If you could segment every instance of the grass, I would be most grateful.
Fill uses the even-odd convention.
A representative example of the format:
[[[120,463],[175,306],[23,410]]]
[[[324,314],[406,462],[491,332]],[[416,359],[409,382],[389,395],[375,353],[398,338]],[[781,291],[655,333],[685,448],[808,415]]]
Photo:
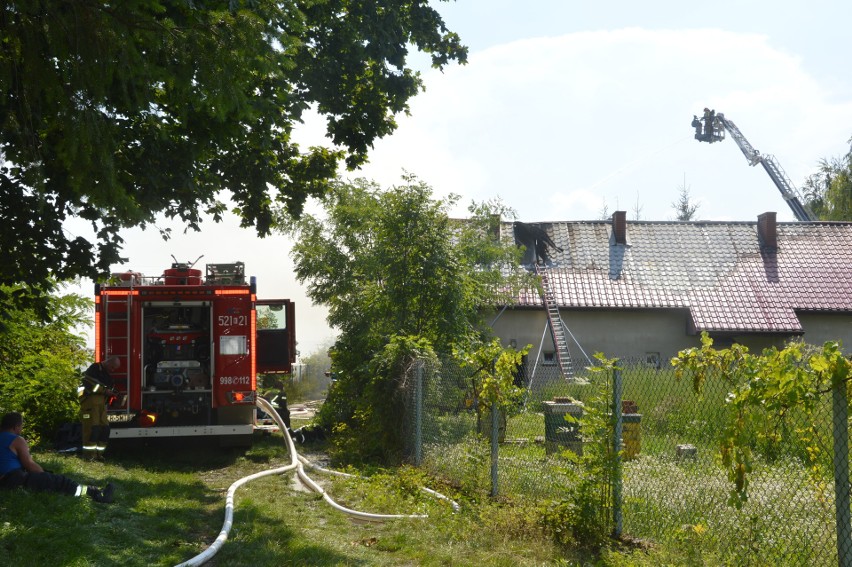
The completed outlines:
[[[109,480],[116,485],[116,504],[106,505],[61,495],[28,493],[22,490],[3,493],[0,502],[0,565],[54,566],[175,565],[192,557],[212,543],[222,527],[225,492],[233,481],[246,475],[288,463],[280,436],[257,436],[255,445],[247,451],[155,446],[118,451],[105,463],[92,463],[79,458],[38,451],[34,455],[47,468],[86,483],[101,484]],[[513,511],[498,503],[466,500],[461,512],[454,514],[450,506],[418,489],[430,481],[414,469],[402,469],[359,479],[341,479],[311,472],[342,505],[373,512],[429,514],[429,519],[401,519],[379,524],[354,522],[293,481],[292,475],[263,477],[237,490],[233,528],[227,542],[209,565],[247,566],[264,565],[543,565],[564,562],[564,552],[553,545],[529,517],[519,522]],[[453,492],[447,487],[431,486],[440,490]]]
[[[680,460],[644,456],[626,464],[624,476],[625,522],[624,528],[627,533],[641,534],[657,542],[677,547],[689,544],[698,548],[709,564],[754,564],[760,556],[770,565],[834,565],[837,561],[834,547],[833,510],[824,505],[832,495],[814,486],[801,464],[794,461],[756,462],[750,483],[750,498],[740,511],[726,504],[731,485],[708,453],[704,452],[697,460]],[[717,561],[708,561],[713,556]]]

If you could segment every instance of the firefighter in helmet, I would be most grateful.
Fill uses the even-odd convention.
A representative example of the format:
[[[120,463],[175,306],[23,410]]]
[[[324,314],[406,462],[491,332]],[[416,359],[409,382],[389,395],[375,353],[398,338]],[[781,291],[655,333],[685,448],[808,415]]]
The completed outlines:
[[[116,371],[121,363],[117,356],[109,356],[102,361],[91,365],[83,374],[82,394],[80,407],[82,426],[82,441],[83,455],[90,458],[102,460],[110,435],[110,430],[107,419],[106,407],[109,397],[114,394],[114,382],[110,373]]]
[[[714,124],[716,117],[715,111],[705,107],[704,110],[704,119],[703,117],[704,125],[704,141],[713,142],[714,128]]]

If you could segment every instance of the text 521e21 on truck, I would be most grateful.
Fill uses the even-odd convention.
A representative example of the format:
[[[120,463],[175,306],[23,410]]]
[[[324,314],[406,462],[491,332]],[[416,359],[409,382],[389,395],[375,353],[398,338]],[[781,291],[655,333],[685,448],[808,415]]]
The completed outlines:
[[[108,284],[97,284],[95,290],[95,361],[114,355],[122,362],[113,375],[116,393],[107,405],[112,439],[131,438],[216,436],[225,443],[250,444],[255,422],[258,373],[289,373],[295,360],[295,311],[293,302],[287,299],[257,300],[255,278],[246,279],[243,263],[207,264],[205,276],[191,264],[176,262],[160,276],[150,277],[131,271],[113,275]]]

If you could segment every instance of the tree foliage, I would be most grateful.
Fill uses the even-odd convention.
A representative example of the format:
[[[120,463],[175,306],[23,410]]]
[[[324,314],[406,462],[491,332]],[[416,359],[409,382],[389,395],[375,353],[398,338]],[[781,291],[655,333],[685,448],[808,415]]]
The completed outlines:
[[[691,376],[695,392],[702,392],[708,379],[722,380],[729,391],[726,401],[728,415],[720,441],[720,461],[733,485],[728,503],[740,508],[748,498],[749,478],[753,463],[753,450],[759,437],[777,439],[782,424],[795,411],[805,412],[805,426],[798,427],[796,432],[807,445],[802,457],[817,483],[822,476],[819,463],[822,447],[815,441],[818,436],[814,412],[821,398],[836,387],[850,389],[852,365],[836,341],[827,342],[820,348],[810,348],[800,343],[793,343],[782,349],[770,348],[757,355],[749,353],[747,347],[737,344],[728,349],[714,350],[712,339],[704,332],[701,346],[681,351],[672,361],[678,378]]]
[[[504,348],[497,337],[489,341],[482,341],[469,350],[456,352],[455,356],[460,362],[460,367],[472,370],[471,383],[472,400],[477,416],[477,420],[481,421],[484,412],[489,412],[495,405],[505,412],[519,400],[524,390],[514,384],[516,371],[523,362],[523,358],[533,346],[529,344],[519,350],[512,348]]]
[[[457,197],[433,200],[431,188],[408,175],[404,184],[383,192],[376,184],[363,180],[336,183],[325,200],[326,218],[306,216],[295,225],[293,254],[297,279],[306,283],[309,298],[329,308],[329,323],[340,332],[332,351],[332,369],[336,378],[320,416],[325,426],[334,430],[337,444],[356,459],[398,458],[401,441],[399,437],[400,404],[398,395],[406,371],[416,358],[432,358],[475,343],[486,332],[479,310],[505,302],[511,289],[503,272],[518,264],[518,249],[497,239],[500,217],[514,214],[499,203],[474,204],[468,221],[456,221],[447,216]]]
[[[689,188],[685,183],[680,186],[678,199],[671,204],[676,213],[676,220],[681,221],[690,221],[695,220],[695,216],[700,206],[697,202],[692,201]]]
[[[218,220],[225,209],[222,192],[231,198],[245,226],[255,226],[260,236],[269,233],[275,205],[297,217],[307,196],[323,195],[342,158],[350,168],[363,164],[374,141],[396,129],[395,116],[408,110],[408,101],[422,87],[420,76],[405,64],[411,46],[430,54],[433,66],[466,61],[466,50],[426,0],[143,0],[123,1],[11,0],[0,10],[0,246],[4,251],[0,285],[26,285],[37,291],[50,290],[51,281],[83,276],[96,278],[120,260],[121,228],[153,225],[158,215],[179,219],[195,230],[205,213]],[[304,153],[292,139],[293,130],[311,106],[326,118],[330,148],[313,147]],[[96,235],[96,242],[63,231],[63,222],[72,217],[88,222]]]
[[[78,404],[76,391],[80,381],[80,369],[91,360],[83,339],[74,332],[76,327],[89,323],[91,301],[76,295],[52,295],[48,299],[49,322],[44,322],[30,310],[5,306],[8,318],[0,337],[0,414],[10,411],[19,411],[25,414],[29,438],[35,442],[50,438],[62,422],[75,421]]]
[[[835,221],[852,221],[852,149],[844,156],[821,160],[818,172],[812,175],[806,180],[804,188],[805,198],[809,207],[820,220]]]

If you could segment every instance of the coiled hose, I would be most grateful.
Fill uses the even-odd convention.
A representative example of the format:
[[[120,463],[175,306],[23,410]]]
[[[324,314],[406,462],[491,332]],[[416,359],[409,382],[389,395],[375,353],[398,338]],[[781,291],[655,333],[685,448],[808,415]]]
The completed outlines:
[[[239,487],[255,479],[296,470],[299,479],[309,488],[322,495],[323,499],[334,508],[352,517],[362,521],[381,522],[389,519],[412,518],[422,519],[429,516],[415,514],[407,515],[375,514],[353,510],[336,503],[325,490],[310,478],[304,470],[305,465],[329,474],[348,477],[353,477],[354,475],[326,469],[311,463],[297,452],[291,436],[282,419],[268,400],[258,397],[256,404],[259,408],[272,417],[283,434],[290,456],[290,464],[244,477],[234,482],[229,488],[226,496],[225,517],[222,529],[214,542],[203,552],[177,566],[182,567],[200,566],[211,559],[221,548],[227,539],[233,523],[234,501],[234,494]],[[454,511],[460,510],[458,504],[440,493],[424,487],[423,490],[431,495],[450,503]]]

